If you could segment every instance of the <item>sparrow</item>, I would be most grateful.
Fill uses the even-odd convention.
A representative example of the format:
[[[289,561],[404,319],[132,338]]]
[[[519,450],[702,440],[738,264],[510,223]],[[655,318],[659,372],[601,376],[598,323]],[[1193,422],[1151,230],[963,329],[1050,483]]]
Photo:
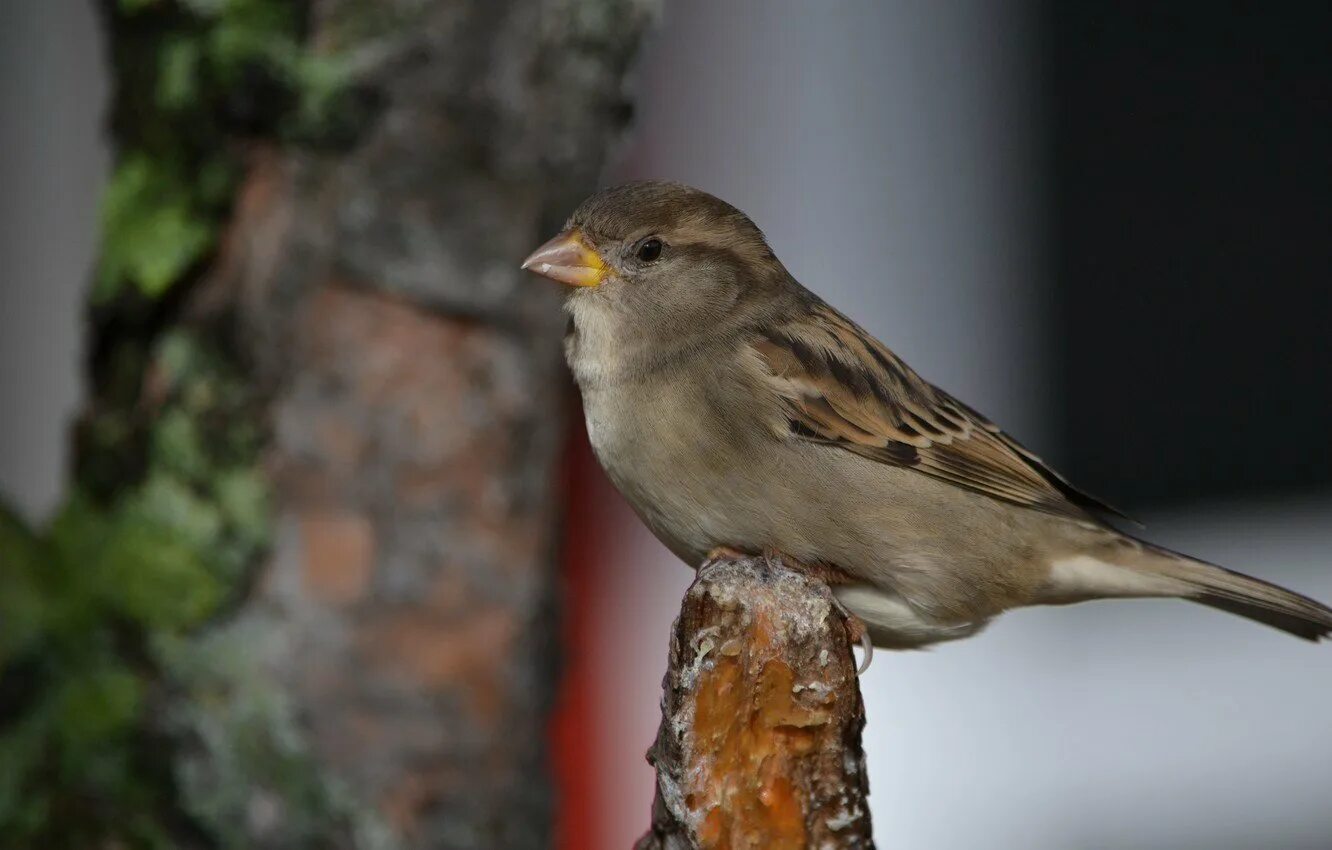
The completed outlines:
[[[1115,509],[1078,489],[976,410],[922,378],[883,344],[793,278],[748,216],[709,193],[672,182],[636,182],[599,191],[579,206],[560,233],[526,258],[521,267],[567,285],[566,359],[580,390],[590,444],[608,476],[659,540],[692,567],[720,554],[776,555],[824,578],[870,644],[893,649],[916,648],[975,635],[997,615],[1012,608],[1114,598],[1174,597],[1221,609],[1315,642],[1332,634],[1332,608],[1276,585],[1153,545],[1112,526]]]

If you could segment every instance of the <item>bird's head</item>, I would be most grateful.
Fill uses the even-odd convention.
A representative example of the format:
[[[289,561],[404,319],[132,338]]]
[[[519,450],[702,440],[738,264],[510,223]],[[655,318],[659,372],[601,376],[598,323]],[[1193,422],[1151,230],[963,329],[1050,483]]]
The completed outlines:
[[[740,211],[712,195],[678,183],[649,181],[625,184],[600,191],[583,202],[568,220],[563,231],[531,254],[521,266],[569,286],[565,304],[578,323],[594,323],[622,338],[679,337],[711,327],[734,313],[785,274],[759,229]]]

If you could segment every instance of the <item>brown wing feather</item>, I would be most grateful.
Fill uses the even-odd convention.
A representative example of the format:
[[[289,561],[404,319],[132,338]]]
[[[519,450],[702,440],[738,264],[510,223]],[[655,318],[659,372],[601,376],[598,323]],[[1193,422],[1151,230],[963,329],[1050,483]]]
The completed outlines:
[[[958,486],[1023,506],[1066,517],[1087,518],[1088,510],[1124,516],[1110,506],[1076,489],[986,418],[921,378],[878,341],[829,306],[816,303],[808,319],[787,323],[766,332],[752,344],[770,369],[776,391],[785,399],[790,430],[797,438],[835,445],[876,461],[911,468]]]

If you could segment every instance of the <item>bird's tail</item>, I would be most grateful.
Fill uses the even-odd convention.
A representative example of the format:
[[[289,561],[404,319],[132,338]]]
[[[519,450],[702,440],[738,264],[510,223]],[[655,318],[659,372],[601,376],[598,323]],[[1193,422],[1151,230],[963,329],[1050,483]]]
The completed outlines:
[[[1315,600],[1271,583],[1141,541],[1135,541],[1141,548],[1123,566],[1140,573],[1165,578],[1176,587],[1168,595],[1176,596],[1250,619],[1314,642],[1332,636],[1332,609]]]

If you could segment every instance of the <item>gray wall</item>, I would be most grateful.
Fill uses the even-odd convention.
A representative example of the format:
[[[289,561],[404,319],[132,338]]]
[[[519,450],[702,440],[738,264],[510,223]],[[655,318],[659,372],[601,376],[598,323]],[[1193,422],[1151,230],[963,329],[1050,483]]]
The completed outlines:
[[[0,281],[0,495],[34,518],[45,515],[55,504],[62,487],[66,427],[79,398],[80,306],[95,246],[96,198],[106,167],[101,127],[106,88],[100,37],[91,3],[69,0],[10,0],[0,5],[0,267],[4,276]]]

